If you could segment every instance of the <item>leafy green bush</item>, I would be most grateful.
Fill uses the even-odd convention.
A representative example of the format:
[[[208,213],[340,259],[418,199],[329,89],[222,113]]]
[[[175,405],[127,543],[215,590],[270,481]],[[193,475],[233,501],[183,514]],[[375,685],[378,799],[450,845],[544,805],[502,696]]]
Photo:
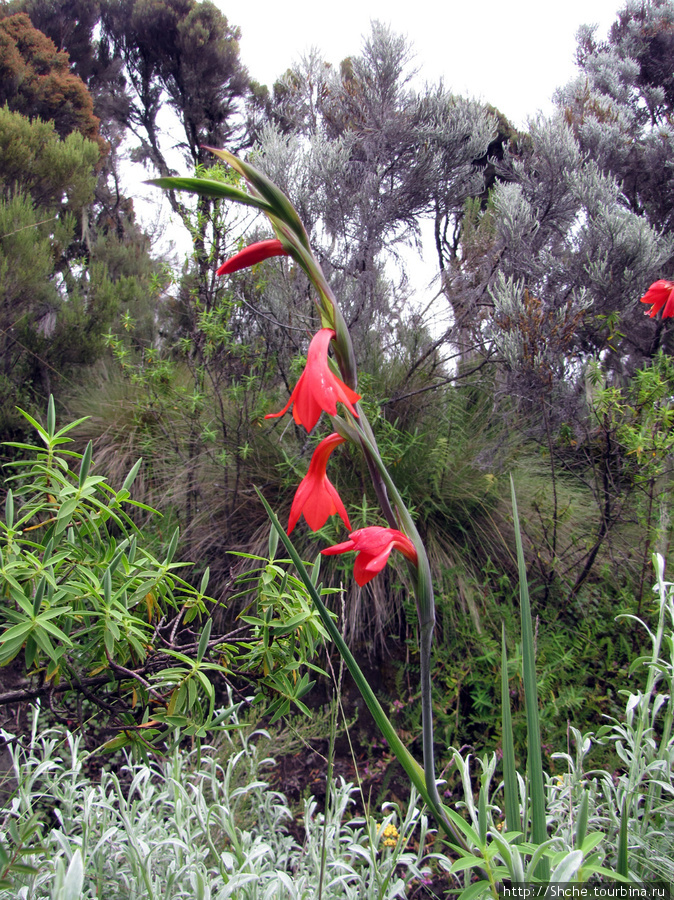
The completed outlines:
[[[537,842],[532,833],[532,793],[529,777],[516,773],[515,813],[508,812],[503,783],[496,778],[499,760],[495,753],[476,760],[455,750],[452,759],[462,787],[451,816],[466,841],[462,851],[426,853],[428,830],[413,793],[405,813],[394,804],[384,804],[381,816],[348,817],[354,788],[343,782],[329,784],[326,815],[321,814],[313,797],[305,802],[302,820],[306,839],[301,847],[288,831],[293,814],[283,795],[270,789],[262,774],[274,762],[257,751],[274,738],[261,730],[252,732],[240,718],[240,705],[231,705],[218,715],[229,727],[211,744],[191,751],[175,743],[170,753],[154,762],[128,762],[116,772],[103,771],[97,784],[84,775],[87,758],[80,737],[60,728],[40,730],[38,708],[34,708],[31,732],[19,740],[6,732],[12,764],[0,835],[0,900],[65,900],[104,897],[108,900],[178,900],[184,898],[255,900],[316,897],[378,899],[413,896],[434,870],[449,872],[463,898],[498,897],[499,884],[536,880],[541,859],[549,860],[551,880],[582,883],[592,877],[671,881],[674,876],[674,740],[670,699],[674,680],[674,592],[658,568],[659,621],[650,635],[652,650],[633,667],[635,673],[647,669],[645,689],[626,691],[625,715],[593,736],[571,728],[569,751],[552,754],[565,774],[544,774],[546,840]],[[618,772],[586,768],[591,748],[605,742],[614,744],[623,765]],[[510,814],[522,825],[511,828]]]
[[[130,488],[141,464],[138,460],[119,491],[114,491],[101,476],[91,474],[92,454],[91,444],[81,456],[63,448],[77,422],[56,430],[54,403],[50,400],[46,428],[24,413],[45,447],[41,450],[29,444],[11,444],[26,457],[15,461],[5,504],[5,521],[0,523],[0,566],[5,601],[0,612],[0,664],[7,665],[22,652],[26,671],[35,684],[31,695],[48,697],[51,706],[61,694],[76,691],[93,702],[120,730],[118,744],[126,741],[131,730],[148,725],[150,700],[160,705],[153,724],[188,725],[187,710],[196,727],[212,717],[215,691],[205,672],[219,666],[204,659],[210,636],[210,626],[177,644],[168,637],[175,634],[180,623],[186,626],[205,616],[207,575],[197,591],[177,574],[184,564],[174,561],[178,535],[175,531],[162,560],[143,547],[143,538],[125,510],[140,505],[131,499]],[[194,642],[195,665],[184,657]],[[144,741],[157,732],[146,726]],[[79,459],[78,473],[69,466]]]
[[[230,676],[248,679],[259,700],[270,696],[267,712],[283,715],[300,700],[312,685],[306,672],[326,633],[301,584],[270,554],[240,587],[254,605],[233,633],[216,632],[212,615],[218,604],[206,594],[210,571],[206,568],[197,588],[180,574],[188,564],[175,560],[179,531],[174,530],[167,548],[156,553],[128,514],[141,505],[129,493],[141,462],[135,464],[117,492],[100,475],[94,475],[91,442],[82,456],[64,447],[78,421],[56,429],[54,403],[50,400],[46,428],[24,412],[44,448],[22,443],[11,444],[25,456],[14,461],[5,504],[5,521],[0,521],[0,568],[3,602],[0,606],[0,666],[21,659],[29,684],[4,697],[4,702],[45,698],[53,715],[63,720],[83,717],[82,706],[72,702],[83,698],[97,725],[114,731],[105,748],[112,750],[133,742],[140,751],[161,743],[174,727],[200,739],[218,723],[214,718],[217,688],[224,694]]]

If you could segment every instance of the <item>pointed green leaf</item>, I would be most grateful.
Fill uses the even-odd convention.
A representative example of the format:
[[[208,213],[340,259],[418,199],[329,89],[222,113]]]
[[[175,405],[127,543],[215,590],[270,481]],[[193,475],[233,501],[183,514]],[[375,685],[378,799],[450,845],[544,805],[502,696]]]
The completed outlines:
[[[47,565],[51,557],[53,550],[54,544],[54,540],[52,536],[49,540],[45,546],[42,561],[43,565]]]
[[[60,642],[64,645],[68,647],[72,646],[72,642],[68,636],[59,628],[50,621],[41,619],[40,624],[43,629],[48,632]],[[36,639],[39,633],[40,632],[35,631]]]
[[[458,896],[458,900],[477,900],[477,898],[491,896],[491,890],[489,882],[486,880],[480,880],[475,882],[474,882],[464,889]]]
[[[129,491],[139,471],[140,467],[142,463],[142,458],[139,458],[133,466],[127,475],[122,486],[122,490]]]
[[[176,551],[179,537],[179,527],[176,527],[172,535],[167,552],[163,565],[167,565],[171,563]]]
[[[605,835],[600,832],[592,832],[584,838],[582,845],[578,847],[586,858],[590,855],[595,848],[604,840]]]
[[[56,424],[55,419],[55,407],[53,395],[50,394],[48,403],[47,420],[47,431],[50,438],[54,438]]]
[[[206,652],[210,638],[212,626],[212,620],[209,617],[200,636],[197,653],[197,662],[201,663]]]
[[[6,522],[8,529],[12,529],[14,522],[14,508],[13,493],[11,489],[7,491],[5,509]]]
[[[311,571],[311,576],[312,584],[317,587],[320,574],[321,563],[322,557],[320,552],[315,559],[313,567]]]
[[[112,591],[111,580],[111,575],[109,567],[105,572],[103,576],[102,583],[104,599],[107,605],[109,606],[111,602]]]
[[[90,439],[81,460],[78,482],[80,488],[82,488],[89,473],[92,458],[93,448],[92,442]]]
[[[33,600],[33,616],[36,617],[39,613],[43,598],[46,585],[46,578],[43,576],[38,583]]]
[[[84,869],[81,851],[77,848],[72,857],[66,873],[61,894],[62,900],[80,900],[84,882]]]
[[[583,860],[583,853],[579,850],[575,850],[568,853],[555,868],[550,877],[551,881],[557,883],[571,881],[576,874]]]
[[[620,827],[618,841],[617,873],[623,877],[627,877],[629,873],[628,860],[628,825],[627,794],[623,799],[621,811]]]
[[[0,643],[4,643],[16,639],[24,639],[34,628],[33,622],[29,621],[25,621],[12,626],[4,632],[0,638]]]
[[[71,498],[63,502],[57,514],[55,529],[55,536],[60,534],[67,529],[70,523],[77,506],[77,501],[75,498]]]
[[[505,630],[505,624],[502,623],[501,697],[502,709],[502,741],[504,792],[504,800],[507,831],[520,831],[522,826],[520,816],[518,782],[515,762],[514,739],[512,725]]]
[[[30,670],[32,667],[36,657],[38,648],[36,642],[30,634],[25,644],[24,655],[26,670]]]
[[[578,812],[575,832],[575,842],[576,848],[582,848],[585,854],[590,853],[589,849],[585,849],[583,846],[585,840],[589,815],[589,789],[584,789],[583,794]]]
[[[514,483],[511,475],[511,491],[520,588],[522,643],[522,661],[527,723],[527,745],[528,751],[527,766],[530,783],[532,819],[532,839],[534,843],[541,844],[547,840],[546,807],[543,773],[534,644],[532,620],[526,568],[520,530]],[[542,858],[535,875],[543,881],[549,880],[550,868],[548,858]]]
[[[207,589],[210,577],[210,567],[206,567],[201,580],[200,584],[199,593],[203,595]]]
[[[243,176],[253,186],[263,199],[271,212],[287,225],[302,245],[309,249],[308,239],[303,225],[295,209],[282,191],[265,175],[261,171],[225,150],[208,147],[208,149],[216,155],[224,160]]]
[[[32,632],[32,636],[38,645],[49,658],[56,661],[58,657],[54,647],[49,638],[45,628],[36,627]]]
[[[278,533],[276,529],[272,525],[270,528],[268,543],[269,560],[272,561],[275,559],[278,546]]]
[[[145,183],[157,186],[164,189],[184,191],[218,200],[229,200],[255,208],[263,212],[274,212],[274,208],[264,200],[256,198],[245,192],[224,183],[212,180],[188,177],[165,177],[149,180]]]

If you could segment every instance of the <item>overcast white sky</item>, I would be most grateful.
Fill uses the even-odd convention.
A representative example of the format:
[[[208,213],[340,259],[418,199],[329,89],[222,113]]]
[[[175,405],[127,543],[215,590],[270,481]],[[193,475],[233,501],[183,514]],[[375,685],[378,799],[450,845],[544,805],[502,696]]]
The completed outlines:
[[[327,61],[337,65],[344,57],[359,53],[371,19],[390,25],[396,33],[407,34],[416,51],[416,62],[422,80],[436,82],[442,77],[446,87],[457,93],[482,99],[497,107],[520,128],[537,110],[550,113],[552,92],[573,77],[577,28],[582,24],[597,24],[603,38],[625,0],[565,0],[548,4],[531,0],[434,0],[342,0],[333,3],[299,0],[284,3],[279,0],[252,0],[237,4],[224,0],[214,0],[232,24],[241,27],[240,52],[252,78],[269,85],[312,46],[318,48]]]

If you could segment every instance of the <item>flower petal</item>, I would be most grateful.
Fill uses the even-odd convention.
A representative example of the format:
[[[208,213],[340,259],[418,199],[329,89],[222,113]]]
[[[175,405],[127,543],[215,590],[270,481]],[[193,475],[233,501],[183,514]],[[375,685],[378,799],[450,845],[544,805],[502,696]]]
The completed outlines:
[[[378,574],[378,571],[370,571],[366,565],[370,558],[363,553],[358,555],[354,564],[354,577],[357,583],[360,587],[364,586]]]
[[[395,529],[378,526],[368,526],[351,533],[347,542],[324,549],[322,553],[326,555],[333,555],[355,550],[358,554],[354,566],[354,577],[360,586],[367,584],[386,564],[393,548],[398,548],[413,564],[418,565],[418,558],[416,549],[412,541],[403,533]]]
[[[355,417],[359,416],[354,405],[361,397],[340,380],[330,369],[328,361],[328,346],[336,334],[331,328],[321,328],[311,341],[307,355],[307,362],[304,370],[293,391],[289,402],[281,413],[267,415],[266,419],[281,416],[293,402],[293,417],[296,423],[303,425],[309,432],[315,427],[323,410],[333,416],[337,414],[337,402],[343,402]]]
[[[337,555],[342,553],[349,552],[355,549],[353,540],[348,540],[347,541],[326,548],[321,551],[321,555]]]
[[[332,494],[334,507],[331,514],[335,513],[339,515],[347,529],[350,531],[351,527],[347,512],[341,499],[337,491],[334,487],[331,482],[327,481],[327,488]]]
[[[293,415],[296,424],[301,425],[309,432],[315,427],[325,407],[325,403],[321,403],[319,398],[314,394],[314,386],[308,374],[308,369],[305,369],[301,377],[304,381],[301,389],[293,391],[294,400]]]
[[[674,301],[673,297],[674,289],[674,282],[662,279],[652,283],[644,296],[640,298],[640,302],[652,304],[652,309],[645,314],[652,317],[657,315],[664,306],[663,318],[674,316]]]
[[[365,563],[364,568],[369,572],[376,574],[384,568],[387,562],[394,545],[392,541],[376,556],[371,556]],[[365,557],[365,551],[360,556]]]
[[[670,290],[669,296],[665,304],[662,315],[662,319],[669,317],[674,317],[674,285],[671,291]]]
[[[346,440],[338,434],[333,433],[321,441],[314,451],[307,474],[298,486],[289,515],[288,534],[290,534],[302,513],[310,528],[315,531],[322,527],[331,515],[338,513],[347,528],[351,529],[346,511],[337,491],[327,477],[326,468],[330,456],[334,449]]]
[[[311,492],[311,483],[310,485],[304,479],[297,488],[291,507],[287,532],[290,536],[302,513],[307,498]]]

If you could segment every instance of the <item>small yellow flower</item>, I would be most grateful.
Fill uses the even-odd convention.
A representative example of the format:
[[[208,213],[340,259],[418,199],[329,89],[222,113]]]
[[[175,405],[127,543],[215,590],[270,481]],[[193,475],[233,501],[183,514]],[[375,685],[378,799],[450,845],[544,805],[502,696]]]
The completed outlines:
[[[392,824],[388,824],[383,831],[383,845],[389,847],[395,847],[399,836],[399,833],[396,827]]]

